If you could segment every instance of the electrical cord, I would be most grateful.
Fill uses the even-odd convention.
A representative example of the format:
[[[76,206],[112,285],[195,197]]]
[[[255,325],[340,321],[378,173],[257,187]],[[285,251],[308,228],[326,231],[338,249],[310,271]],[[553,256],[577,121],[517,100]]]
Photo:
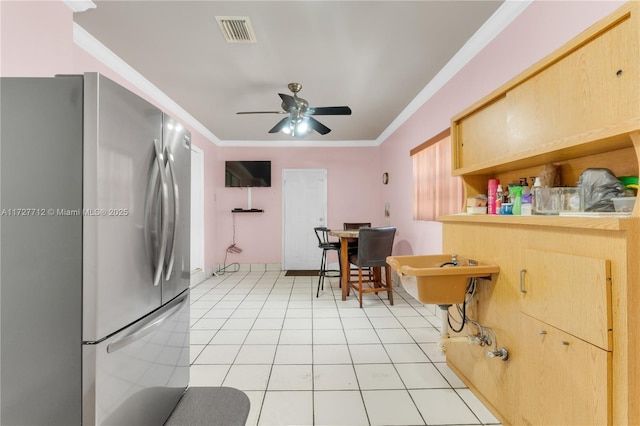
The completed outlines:
[[[232,215],[233,219],[232,224],[233,222],[232,231],[232,244],[228,246],[226,250],[222,268],[219,267],[217,273],[220,273],[222,275],[227,272],[227,269],[233,266],[237,267],[230,272],[234,273],[239,271],[240,267],[239,263],[235,262],[228,265],[226,264],[228,255],[230,253],[238,254],[242,253],[242,249],[236,245],[235,241],[236,227],[236,214]]]
[[[469,321],[466,316],[466,307],[467,301],[471,300],[475,294],[476,288],[476,278],[469,278],[467,285],[465,296],[465,300],[463,301],[462,308],[458,303],[456,306],[457,311],[461,318],[460,322],[454,319],[455,322],[459,324],[459,328],[455,328],[452,323],[452,318],[449,312],[447,315],[447,320],[450,330],[456,333],[460,333],[464,328],[465,324]]]

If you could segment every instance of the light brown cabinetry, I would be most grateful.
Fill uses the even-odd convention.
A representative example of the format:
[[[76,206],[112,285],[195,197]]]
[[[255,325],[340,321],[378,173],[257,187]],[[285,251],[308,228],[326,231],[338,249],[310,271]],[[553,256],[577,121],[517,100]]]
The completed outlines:
[[[625,46],[637,29],[632,27],[633,23],[628,18],[615,23],[587,43],[507,92],[508,107],[509,151],[514,154],[529,150],[537,145],[570,137],[623,122],[638,116],[640,92],[632,90],[640,78],[640,61],[637,55],[629,55],[630,49],[618,48]]]
[[[508,141],[507,130],[507,102],[505,97],[501,97],[473,112],[461,120],[457,128],[457,134],[460,141],[455,158],[460,167],[473,167],[474,164],[487,162],[494,158],[500,152]]]
[[[521,387],[520,408],[519,418],[513,423],[536,425],[605,425],[611,423],[609,374],[612,354],[534,318],[524,315],[521,324],[523,344],[521,348],[523,368],[520,375],[523,384],[528,384]]]
[[[462,175],[492,173],[498,170],[506,170],[509,163],[515,169],[546,161],[556,161],[630,146],[629,139],[619,137],[638,127],[640,104],[640,26],[636,15],[638,7],[632,3],[588,30],[485,98],[452,118],[452,137],[454,174]],[[607,149],[599,142],[608,141]]]
[[[500,266],[500,272],[493,281],[479,280],[474,303],[467,305],[468,316],[494,329],[500,346],[509,349],[509,360],[505,362],[487,356],[487,348],[463,343],[447,344],[447,362],[505,424],[580,424],[584,416],[601,419],[603,414],[615,424],[639,424],[630,398],[639,398],[633,377],[639,361],[637,343],[628,340],[629,333],[638,332],[638,324],[628,323],[636,315],[634,305],[638,299],[638,289],[632,276],[638,277],[638,269],[631,250],[634,244],[627,236],[640,232],[636,219],[627,219],[616,227],[610,223],[603,229],[586,227],[584,222],[570,222],[557,218],[529,217],[519,223],[514,220],[506,222],[471,220],[466,216],[443,217],[443,251],[463,253],[467,256],[488,259]],[[476,333],[475,327],[469,326],[462,334]],[[582,414],[575,416],[569,407],[574,407]],[[562,341],[570,343],[570,349],[562,348]],[[542,330],[548,333],[546,339],[537,333]],[[582,381],[598,383],[587,386]]]
[[[612,328],[611,309],[611,269],[609,260],[541,250],[526,250],[520,275],[521,311],[531,316],[606,350],[611,350],[611,332]]]
[[[524,267],[520,272],[521,313],[520,324],[522,344],[520,348],[523,368],[518,372],[522,382],[529,384],[522,388],[520,414],[523,422],[528,424],[603,425],[610,422],[611,387],[608,382],[611,375],[612,324],[611,317],[611,265],[609,260],[548,251],[525,249]]]
[[[467,307],[470,316],[495,331],[500,345],[510,350],[508,362],[487,357],[485,348],[464,343],[447,344],[447,362],[505,424],[640,424],[640,284],[640,202],[635,208],[630,218],[461,215],[443,217],[443,252],[454,252],[500,264],[500,273],[494,281],[481,280],[473,303]],[[536,175],[548,162],[560,166],[563,186],[574,186],[581,172],[588,167],[607,167],[618,175],[639,175],[640,163],[640,2],[631,1],[538,63],[452,119],[452,145],[455,174],[461,176],[468,196],[486,192],[488,178],[497,178],[504,183]],[[477,331],[470,325],[462,334]]]

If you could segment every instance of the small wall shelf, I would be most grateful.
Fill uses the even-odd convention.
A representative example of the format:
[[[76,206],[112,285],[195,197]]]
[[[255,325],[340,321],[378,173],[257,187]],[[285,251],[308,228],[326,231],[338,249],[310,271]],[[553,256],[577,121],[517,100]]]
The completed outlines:
[[[235,213],[262,213],[265,211],[262,209],[239,209],[237,210],[235,209],[230,212]]]

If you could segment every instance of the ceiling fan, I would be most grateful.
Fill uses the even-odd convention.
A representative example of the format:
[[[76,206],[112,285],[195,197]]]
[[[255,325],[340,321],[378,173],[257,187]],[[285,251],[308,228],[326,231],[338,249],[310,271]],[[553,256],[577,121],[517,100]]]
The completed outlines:
[[[301,137],[307,135],[313,130],[323,135],[328,134],[331,130],[311,116],[318,115],[351,115],[352,111],[348,106],[316,107],[310,107],[308,102],[297,95],[303,86],[299,83],[291,83],[287,85],[293,96],[286,94],[278,93],[282,101],[282,111],[257,111],[237,112],[237,114],[289,114],[289,116],[283,119],[270,129],[268,133],[277,133],[281,131],[292,136]]]

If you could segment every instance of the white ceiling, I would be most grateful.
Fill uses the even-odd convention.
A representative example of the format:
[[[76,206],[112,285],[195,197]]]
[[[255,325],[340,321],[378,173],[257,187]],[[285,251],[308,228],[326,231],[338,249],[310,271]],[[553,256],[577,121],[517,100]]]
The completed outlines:
[[[474,54],[467,42],[487,20],[502,6],[500,13],[514,2],[490,1],[128,1],[94,1],[96,8],[74,14],[74,21],[202,124],[222,145],[291,140],[290,135],[267,133],[284,116],[275,114],[237,115],[238,111],[278,111],[281,103],[278,93],[290,94],[286,85],[291,82],[302,83],[300,96],[316,107],[349,105],[353,112],[351,116],[315,116],[333,131],[324,136],[314,132],[304,139],[350,143],[380,141],[398,126],[427,87],[448,63],[452,74],[451,61],[466,43],[467,55]],[[249,16],[258,42],[250,44],[226,43],[216,21],[216,16]]]

